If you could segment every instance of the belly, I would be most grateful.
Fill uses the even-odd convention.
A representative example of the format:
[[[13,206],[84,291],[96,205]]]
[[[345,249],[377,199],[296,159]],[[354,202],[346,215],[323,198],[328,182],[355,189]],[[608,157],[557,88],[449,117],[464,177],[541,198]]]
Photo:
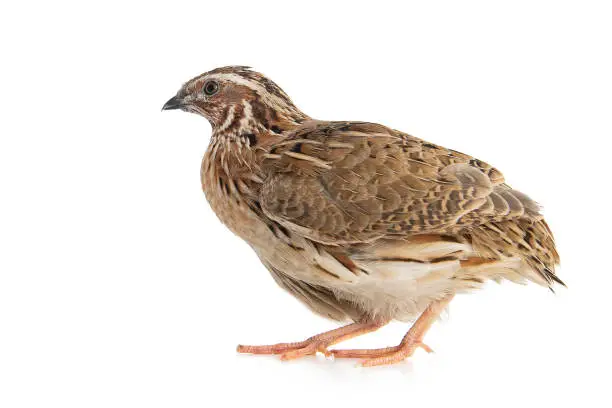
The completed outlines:
[[[334,253],[335,249],[327,249],[307,240],[293,238],[291,244],[279,243],[271,247],[255,247],[256,252],[272,272],[276,271],[293,280],[298,292],[293,294],[315,312],[329,316],[326,312],[330,302],[334,302],[335,309],[344,310],[345,317],[353,318],[357,315],[406,321],[416,319],[429,304],[450,294],[464,292],[480,288],[486,281],[504,279],[521,280],[520,271],[526,266],[520,258],[510,258],[491,261],[475,261],[472,246],[466,243],[440,241],[424,242],[408,242],[374,245],[369,246],[363,251],[355,251],[345,259]],[[321,299],[320,291],[315,291],[305,302],[302,298],[311,292],[308,288],[320,288],[333,295]],[[306,290],[300,286],[301,281],[307,284]],[[395,253],[395,257],[389,256],[391,252]]]

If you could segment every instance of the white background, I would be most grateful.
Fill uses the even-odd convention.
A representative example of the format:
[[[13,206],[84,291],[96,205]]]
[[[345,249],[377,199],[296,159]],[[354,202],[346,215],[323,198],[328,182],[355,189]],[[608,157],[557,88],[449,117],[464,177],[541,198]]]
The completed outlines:
[[[443,407],[610,406],[609,387],[612,337],[608,334],[610,314],[610,151],[612,99],[610,10],[604,2],[490,2],[351,3],[202,1],[187,3],[166,0],[161,2],[7,2],[1,9],[0,189],[0,407],[24,407],[426,406]],[[418,352],[408,363],[363,370],[352,361],[331,362],[317,357],[283,364],[271,357],[237,356],[235,344],[294,341],[337,326],[313,315],[277,287],[249,247],[225,229],[210,210],[200,189],[199,166],[210,135],[210,125],[201,117],[159,109],[188,78],[221,65],[249,64],[278,82],[307,114],[320,119],[376,121],[480,158],[501,169],[509,183],[541,202],[557,238],[563,265],[558,272],[570,288],[553,294],[541,287],[491,284],[482,292],[456,297],[445,320],[435,325],[425,340],[437,353]],[[354,347],[395,345],[408,327],[395,323],[377,333],[345,344]]]

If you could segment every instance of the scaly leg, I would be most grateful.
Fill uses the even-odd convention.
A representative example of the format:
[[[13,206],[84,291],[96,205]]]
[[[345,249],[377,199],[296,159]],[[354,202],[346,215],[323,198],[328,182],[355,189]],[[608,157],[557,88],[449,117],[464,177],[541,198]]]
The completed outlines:
[[[316,352],[321,352],[328,356],[330,353],[327,348],[332,345],[376,330],[389,322],[379,322],[353,323],[346,326],[329,331],[313,336],[302,342],[286,343],[280,343],[272,345],[254,346],[238,345],[237,352],[241,353],[260,354],[281,354],[281,360],[290,360],[299,358],[304,356],[316,354]]]
[[[336,358],[366,358],[361,364],[364,366],[373,366],[391,364],[397,363],[411,356],[418,347],[422,348],[429,352],[433,350],[423,343],[423,337],[436,319],[451,301],[454,295],[450,295],[442,299],[431,304],[427,308],[416,321],[404,337],[398,346],[378,349],[341,349],[328,351]]]

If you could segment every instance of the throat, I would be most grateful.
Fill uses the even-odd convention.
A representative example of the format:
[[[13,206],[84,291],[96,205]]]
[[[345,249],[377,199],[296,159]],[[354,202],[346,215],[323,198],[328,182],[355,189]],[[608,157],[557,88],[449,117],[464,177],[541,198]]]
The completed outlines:
[[[309,118],[300,112],[282,113],[265,110],[249,103],[228,108],[225,120],[218,126],[214,126],[212,138],[202,163],[201,173],[202,187],[211,206],[220,219],[235,233],[249,242],[258,242],[270,233],[259,203],[259,195],[265,176],[262,171],[262,163],[271,146],[285,138],[292,131]]]
[[[273,109],[256,100],[248,101],[244,100],[241,104],[232,105],[226,108],[223,113],[223,119],[218,125],[214,125],[212,138],[228,144],[232,143],[252,148],[257,147],[265,147],[278,140],[310,118],[295,107],[288,109]]]

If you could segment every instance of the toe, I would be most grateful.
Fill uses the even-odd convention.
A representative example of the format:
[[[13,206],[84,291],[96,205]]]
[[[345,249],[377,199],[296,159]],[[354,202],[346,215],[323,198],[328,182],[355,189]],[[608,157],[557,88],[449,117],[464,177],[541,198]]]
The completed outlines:
[[[237,345],[237,353],[260,354],[281,354],[286,352],[292,350],[298,349],[307,345],[302,342],[300,343],[280,343],[272,345],[262,345],[258,346],[244,345]]]
[[[288,351],[281,354],[280,360],[287,361],[297,359],[308,355],[312,355],[316,353],[317,349],[316,344],[310,344],[306,346],[295,350]]]
[[[330,354],[331,354],[336,358],[370,358],[379,357],[390,353],[398,350],[398,346],[393,346],[395,347],[391,347],[376,349],[338,349],[330,350]]]
[[[420,342],[422,343],[418,343],[417,345],[428,353],[433,353],[434,351],[433,349],[424,343]]]

